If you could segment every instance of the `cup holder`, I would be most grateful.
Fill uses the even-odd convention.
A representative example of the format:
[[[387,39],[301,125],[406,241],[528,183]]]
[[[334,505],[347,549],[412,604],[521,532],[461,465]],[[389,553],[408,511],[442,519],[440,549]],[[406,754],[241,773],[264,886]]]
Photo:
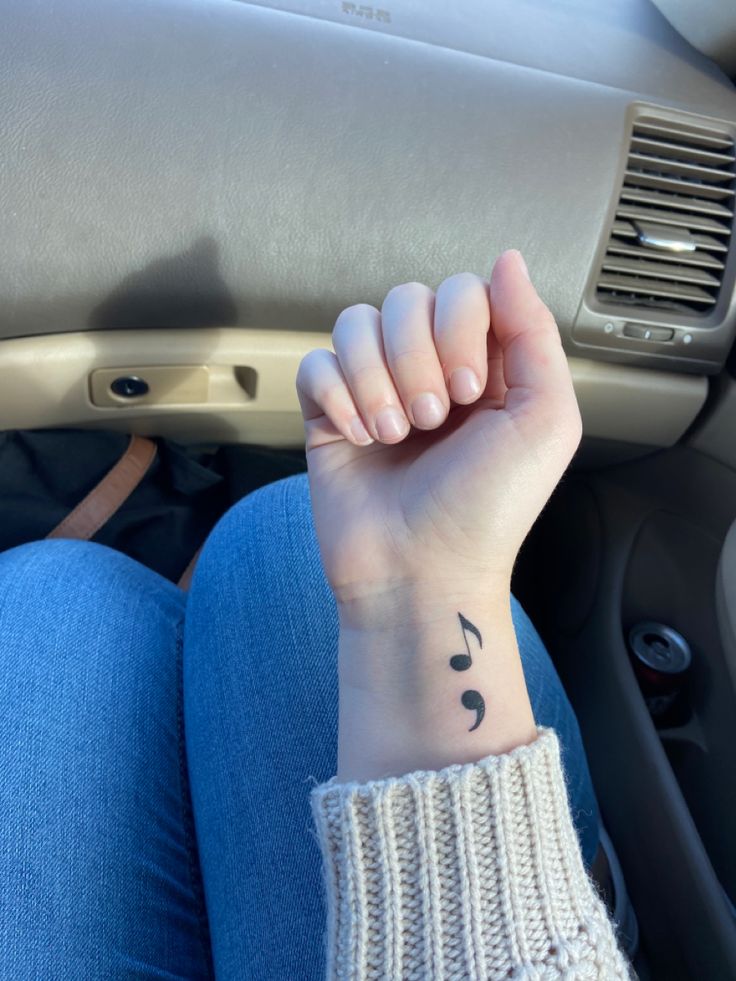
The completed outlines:
[[[687,694],[687,680],[692,661],[692,652],[689,644],[683,635],[668,625],[653,621],[644,621],[634,625],[628,632],[628,647],[634,671],[651,717],[658,728],[666,728],[684,724],[691,715]]]

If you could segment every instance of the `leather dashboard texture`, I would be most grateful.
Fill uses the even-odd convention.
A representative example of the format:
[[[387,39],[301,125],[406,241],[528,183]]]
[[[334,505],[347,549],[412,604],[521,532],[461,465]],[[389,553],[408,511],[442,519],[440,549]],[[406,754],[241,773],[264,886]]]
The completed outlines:
[[[355,301],[379,302],[392,284],[413,279],[436,285],[447,275],[466,268],[483,273],[503,247],[520,247],[567,340],[615,190],[627,107],[635,100],[736,120],[734,89],[716,67],[682,40],[648,0],[572,0],[554,5],[542,0],[460,0],[450,5],[401,0],[376,8],[334,0],[272,5],[223,0],[63,0],[4,0],[0,14],[0,212],[4,236],[0,259],[0,338],[70,331],[167,327],[241,327],[328,331],[339,309]]]

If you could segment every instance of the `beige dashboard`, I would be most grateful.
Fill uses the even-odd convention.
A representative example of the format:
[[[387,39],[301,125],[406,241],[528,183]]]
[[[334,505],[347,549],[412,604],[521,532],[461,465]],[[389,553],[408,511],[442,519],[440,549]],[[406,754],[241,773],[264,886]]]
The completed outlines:
[[[0,423],[3,427],[106,426],[174,437],[182,441],[233,440],[288,445],[302,440],[293,380],[300,356],[314,344],[325,344],[338,310],[354,302],[380,303],[390,287],[414,279],[433,285],[463,269],[486,274],[494,257],[507,247],[522,248],[537,286],[557,319],[581,403],[586,435],[644,446],[669,446],[688,429],[705,401],[708,380],[723,367],[736,325],[736,249],[729,249],[726,193],[731,142],[736,138],[736,90],[720,70],[686,43],[648,0],[502,0],[428,4],[420,0],[365,5],[333,0],[130,0],[122,5],[83,0],[48,5],[43,19],[27,0],[4,0],[0,36],[0,215]],[[641,146],[662,145],[661,126],[671,147],[685,143],[684,175],[718,171],[696,206],[696,236],[721,250],[677,286],[679,294],[717,300],[706,314],[636,309],[632,326],[625,307],[610,317],[596,293],[601,268],[626,194],[648,208],[683,177],[629,172]],[[149,393],[128,403],[110,394],[117,370],[149,376]],[[626,271],[637,261],[637,243],[617,241],[615,262]],[[674,337],[656,344],[647,324]]]
[[[227,328],[192,331],[87,332],[3,341],[0,345],[0,402],[5,427],[27,429],[49,426],[105,428],[168,437],[181,442],[244,442],[277,446],[300,446],[304,439],[294,382],[300,357],[313,347],[330,347],[330,334]],[[704,403],[708,388],[705,378],[572,358],[570,364],[587,436],[657,447],[672,446],[690,425]],[[144,394],[129,398],[115,394],[115,380],[133,378],[148,390]]]

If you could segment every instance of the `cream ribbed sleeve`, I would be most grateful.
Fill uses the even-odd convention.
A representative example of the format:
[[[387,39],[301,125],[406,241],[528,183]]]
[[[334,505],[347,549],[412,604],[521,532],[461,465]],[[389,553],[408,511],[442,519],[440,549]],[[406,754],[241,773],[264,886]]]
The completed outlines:
[[[323,856],[327,898],[327,978],[332,979],[380,979],[384,981],[485,981],[489,979],[575,979],[627,979],[629,974],[604,908],[586,874],[568,806],[557,738],[552,730],[541,729],[535,743],[474,763],[359,784],[338,784],[335,778],[311,791],[312,808]]]

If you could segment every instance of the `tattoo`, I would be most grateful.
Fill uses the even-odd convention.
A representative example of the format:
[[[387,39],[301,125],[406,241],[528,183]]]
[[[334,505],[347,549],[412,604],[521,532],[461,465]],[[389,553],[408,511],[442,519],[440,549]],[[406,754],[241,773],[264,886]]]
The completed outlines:
[[[477,640],[481,649],[483,645],[481,634],[477,627],[458,611],[458,616],[467,653],[456,654],[451,657],[449,662],[452,669],[458,671],[468,670],[472,664],[472,657],[467,633],[471,633]],[[476,730],[485,716],[485,702],[482,695],[476,690],[470,689],[462,693],[461,702],[464,708],[476,712],[476,720],[468,731]]]
[[[454,655],[450,660],[450,666],[457,671],[466,671],[472,664],[472,660],[467,635],[469,630],[476,638],[480,647],[482,648],[482,637],[477,627],[464,617],[462,613],[458,613],[458,617],[460,622],[467,653]]]
[[[483,719],[485,712],[485,702],[482,695],[477,690],[466,690],[461,697],[462,705],[467,709],[476,712],[476,720],[469,730],[470,731],[477,729]]]

